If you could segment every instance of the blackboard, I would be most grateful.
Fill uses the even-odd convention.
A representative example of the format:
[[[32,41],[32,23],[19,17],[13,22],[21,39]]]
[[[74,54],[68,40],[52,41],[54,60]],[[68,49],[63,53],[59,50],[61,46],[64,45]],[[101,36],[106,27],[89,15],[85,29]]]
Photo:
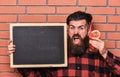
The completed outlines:
[[[17,45],[14,53],[10,55],[10,59],[11,67],[16,68],[26,68],[43,67],[66,67],[67,65],[67,35],[66,24],[64,23],[15,23],[13,24],[14,23],[10,24],[10,39],[13,40],[13,44]]]

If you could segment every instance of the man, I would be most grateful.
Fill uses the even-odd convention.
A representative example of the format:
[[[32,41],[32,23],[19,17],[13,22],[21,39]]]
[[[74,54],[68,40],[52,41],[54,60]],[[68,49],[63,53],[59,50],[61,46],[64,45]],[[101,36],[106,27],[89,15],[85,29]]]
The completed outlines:
[[[46,70],[44,68],[44,74],[39,71],[39,75],[38,77],[42,76],[40,75],[45,75],[47,77],[107,77],[111,75],[112,74],[120,75],[120,58],[115,56],[106,49],[103,41],[99,39],[90,39],[89,41],[89,34],[90,26],[92,19],[92,18],[91,14],[79,11],[78,11],[71,14],[67,17],[67,21],[66,21],[68,28],[68,67],[54,68],[50,68],[52,69]],[[9,53],[10,53],[14,52],[15,48],[14,47],[16,46],[14,46],[11,41],[10,44],[8,47]],[[97,50],[98,51],[94,52],[89,48],[89,44],[90,44],[96,48]],[[30,77],[31,73],[30,71],[26,77]],[[35,72],[33,69],[32,72]],[[26,73],[24,72],[22,71],[22,73]],[[29,71],[29,69],[26,70]],[[41,68],[40,70],[42,70]],[[35,77],[34,75],[33,77]]]

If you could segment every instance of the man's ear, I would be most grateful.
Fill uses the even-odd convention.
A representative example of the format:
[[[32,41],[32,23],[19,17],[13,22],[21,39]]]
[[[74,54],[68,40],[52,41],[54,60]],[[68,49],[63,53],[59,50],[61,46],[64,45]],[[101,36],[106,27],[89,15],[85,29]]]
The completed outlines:
[[[67,27],[67,32],[68,34],[69,26],[69,25],[65,26]]]

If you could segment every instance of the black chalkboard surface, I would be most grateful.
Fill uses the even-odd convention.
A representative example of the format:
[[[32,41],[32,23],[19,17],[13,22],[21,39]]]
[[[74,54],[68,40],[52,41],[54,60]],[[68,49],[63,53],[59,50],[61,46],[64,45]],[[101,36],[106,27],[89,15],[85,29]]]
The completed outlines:
[[[10,55],[10,59],[11,67],[16,68],[23,68],[40,67],[66,67],[67,65],[67,36],[66,24],[64,23],[15,23],[17,24],[13,23],[15,24],[10,24],[10,37],[13,42],[16,46],[15,52],[14,53]]]

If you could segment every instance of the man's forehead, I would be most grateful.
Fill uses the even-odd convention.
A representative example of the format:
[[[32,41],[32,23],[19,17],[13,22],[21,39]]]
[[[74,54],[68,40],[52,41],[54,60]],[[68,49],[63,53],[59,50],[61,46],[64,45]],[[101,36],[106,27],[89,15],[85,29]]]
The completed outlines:
[[[68,25],[73,26],[77,26],[77,25],[81,26],[83,26],[81,25],[86,26],[86,20],[78,20],[76,21],[74,20],[69,22],[71,23]]]
[[[75,26],[82,27],[86,27],[86,23],[85,25],[80,24],[82,25],[68,25],[71,26]]]
[[[69,27],[86,27],[88,25],[84,24],[80,24],[74,25],[76,24],[70,24]]]

